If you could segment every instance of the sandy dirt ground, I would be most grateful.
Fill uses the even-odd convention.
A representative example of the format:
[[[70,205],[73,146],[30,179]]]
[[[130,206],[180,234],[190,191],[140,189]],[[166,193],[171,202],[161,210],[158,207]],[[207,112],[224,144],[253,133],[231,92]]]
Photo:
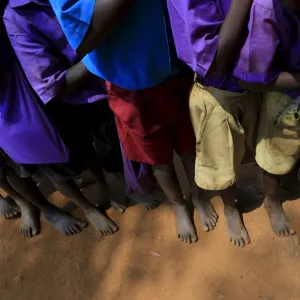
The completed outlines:
[[[217,300],[221,299],[236,300],[300,300],[300,257],[299,237],[280,238],[273,234],[264,210],[261,206],[263,197],[259,173],[255,168],[247,166],[241,182],[241,197],[243,197],[244,221],[248,229],[252,243],[243,249],[236,248],[228,242],[222,204],[218,197],[213,198],[213,202],[220,217],[218,225],[212,233],[205,233],[199,225],[199,219],[195,212],[195,221],[200,241],[193,245],[183,244],[176,239],[172,209],[167,201],[153,212],[147,212],[139,206],[132,206],[123,216],[110,209],[108,213],[120,227],[120,231],[114,236],[102,238],[90,226],[79,235],[72,237],[65,237],[58,233],[47,224],[42,222],[42,233],[37,237],[26,240],[18,233],[19,221],[0,220],[0,300],[7,300],[183,300]],[[300,201],[296,201],[296,197],[285,202],[284,207],[296,230],[300,233]],[[57,193],[53,193],[50,198],[61,205],[67,201]],[[81,211],[75,211],[74,215],[82,217]],[[91,185],[89,193],[95,195]]]

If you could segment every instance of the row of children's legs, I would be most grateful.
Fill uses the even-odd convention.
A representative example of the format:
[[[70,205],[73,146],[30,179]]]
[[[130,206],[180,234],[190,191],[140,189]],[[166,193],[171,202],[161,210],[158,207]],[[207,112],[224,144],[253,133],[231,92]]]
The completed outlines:
[[[256,93],[240,94],[204,87],[195,81],[191,92],[192,81],[190,74],[184,78],[171,78],[161,86],[144,91],[131,92],[131,99],[128,103],[128,109],[134,108],[133,117],[127,123],[118,108],[123,99],[119,97],[121,88],[109,87],[110,105],[115,114],[118,132],[123,149],[124,159],[136,161],[138,165],[146,164],[164,192],[173,204],[177,235],[185,243],[197,242],[198,238],[190,207],[192,203],[199,215],[201,224],[205,231],[212,231],[218,222],[218,216],[210,200],[205,194],[205,190],[214,190],[219,192],[224,204],[224,213],[226,218],[229,238],[234,245],[243,247],[251,241],[242,219],[238,204],[244,200],[237,197],[236,183],[247,149],[255,153],[257,163],[264,170],[263,181],[266,195],[264,203],[274,232],[280,236],[287,236],[295,233],[283,209],[279,196],[280,176],[291,172],[295,167],[299,159],[299,140],[289,131],[297,131],[299,126],[290,127],[291,117],[296,118],[287,107],[294,104],[292,99],[284,99],[282,108],[273,93],[264,95]],[[47,201],[31,177],[22,178],[8,168],[4,168],[0,183],[2,188],[10,197],[0,201],[1,214],[8,218],[13,218],[22,213],[21,230],[24,236],[30,237],[39,233],[39,211],[43,216],[45,221],[51,224],[57,230],[67,235],[74,235],[88,224],[66,214]],[[103,164],[96,154],[91,153],[83,159],[86,167],[94,177],[99,193],[99,203],[91,203],[75,184],[72,177],[62,179],[40,168],[40,174],[59,191],[66,196],[83,211],[88,221],[104,236],[113,234],[118,231],[118,226],[97,206],[110,201],[122,213],[128,208],[126,201],[114,197],[106,181],[103,171]],[[190,196],[183,195],[173,162],[174,150],[179,155],[190,184]],[[150,194],[137,192],[131,197],[148,209],[156,208],[161,202]],[[152,116],[147,124],[144,119],[147,114]],[[273,98],[277,105],[271,106]],[[274,116],[278,116],[278,120],[274,123]]]

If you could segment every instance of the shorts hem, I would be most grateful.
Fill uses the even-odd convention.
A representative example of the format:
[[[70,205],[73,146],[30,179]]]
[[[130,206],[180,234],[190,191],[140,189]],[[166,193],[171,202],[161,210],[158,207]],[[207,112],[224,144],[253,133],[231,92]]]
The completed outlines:
[[[232,181],[220,184],[210,183],[202,182],[196,179],[195,178],[196,185],[205,190],[214,191],[220,191],[225,190],[229,188],[235,184],[236,182],[237,181],[233,180]]]
[[[260,168],[269,173],[275,175],[286,175],[290,173],[291,173],[294,168],[294,166],[291,167],[287,170],[278,170],[278,168],[276,168],[276,170],[271,167],[268,167],[271,165],[269,164],[262,163],[256,156],[256,161]]]

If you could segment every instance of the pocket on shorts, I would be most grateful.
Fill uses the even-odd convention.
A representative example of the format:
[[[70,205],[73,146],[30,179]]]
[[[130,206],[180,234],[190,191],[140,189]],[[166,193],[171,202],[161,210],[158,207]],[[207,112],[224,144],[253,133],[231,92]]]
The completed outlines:
[[[275,151],[279,151],[286,156],[295,156],[300,157],[300,107],[296,104],[291,104],[278,116],[274,122],[270,142],[270,148]]]
[[[207,101],[207,92],[198,85],[196,82],[190,92],[190,99],[189,103],[190,113],[192,123],[196,139],[196,146],[200,143],[203,136],[204,131],[211,114],[215,106]]]

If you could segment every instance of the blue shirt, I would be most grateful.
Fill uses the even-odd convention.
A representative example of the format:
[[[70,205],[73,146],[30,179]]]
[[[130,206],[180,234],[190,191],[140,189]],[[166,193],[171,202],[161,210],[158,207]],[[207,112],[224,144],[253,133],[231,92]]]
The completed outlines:
[[[133,90],[138,90],[154,86],[164,81],[171,74],[171,60],[166,21],[164,11],[164,5],[162,0],[136,0],[130,10],[112,34],[93,51],[84,58],[84,62],[89,70],[96,75],[121,87]],[[76,50],[84,38],[89,28],[94,10],[95,0],[49,0],[65,33],[72,47]]]

